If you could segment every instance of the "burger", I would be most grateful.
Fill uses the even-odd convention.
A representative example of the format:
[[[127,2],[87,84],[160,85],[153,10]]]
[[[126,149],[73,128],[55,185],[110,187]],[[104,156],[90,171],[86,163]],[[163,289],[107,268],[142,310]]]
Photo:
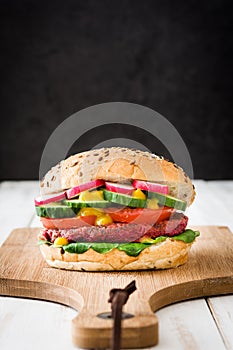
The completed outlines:
[[[63,269],[83,271],[108,271],[162,269],[178,267],[187,261],[188,253],[199,232],[187,228],[188,218],[185,214],[185,210],[193,201],[195,197],[195,190],[190,179],[180,167],[160,156],[143,151],[133,149],[117,147],[90,150],[73,155],[51,168],[40,183],[40,189],[41,195],[35,199],[35,208],[43,226],[39,234],[38,242],[42,255],[50,266]]]

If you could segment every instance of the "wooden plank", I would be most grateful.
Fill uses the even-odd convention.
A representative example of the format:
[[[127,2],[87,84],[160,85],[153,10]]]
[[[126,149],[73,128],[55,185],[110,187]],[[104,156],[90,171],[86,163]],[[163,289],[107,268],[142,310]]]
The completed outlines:
[[[230,218],[231,218],[231,222],[233,222],[233,203],[232,199],[233,195],[233,181],[229,181],[225,180],[226,181],[217,181],[219,182],[213,181],[208,181],[208,190],[216,197],[218,205],[218,213],[219,215],[222,211],[223,210],[219,210],[221,204],[221,208],[224,207],[224,211],[226,211],[225,216],[225,217]]]
[[[233,349],[233,295],[228,296],[216,297],[208,298],[208,303],[211,310],[214,318],[220,330],[225,344],[227,349]]]
[[[33,228],[34,227],[41,227],[41,228],[43,227],[41,223],[40,218],[35,214],[33,214],[31,221],[29,226]]]
[[[77,313],[72,309],[59,304],[45,302],[34,300],[18,298],[2,297],[3,302],[1,303],[0,312],[0,349],[3,350],[15,349],[20,350],[27,350],[31,349],[35,350],[48,349],[53,350],[76,349],[72,343],[70,332],[71,321]]]
[[[189,222],[193,224],[198,222],[201,224],[205,224],[210,222],[214,224],[224,224],[233,230],[233,181],[225,180],[227,181],[199,181],[201,180],[195,182],[197,190],[197,197],[194,203],[190,209],[189,215],[190,219]],[[228,349],[233,349],[233,334],[232,330],[233,310],[233,301],[232,296],[223,296],[225,297],[213,298],[209,298],[208,301],[218,327]]]
[[[159,320],[159,345],[158,349],[165,350],[170,349],[175,350],[186,349],[188,350],[225,349],[225,347],[220,334],[219,335],[218,329],[210,313],[204,299],[200,300],[193,300],[175,304],[159,310],[156,314]]]
[[[193,246],[188,263],[176,269],[161,271],[155,271],[122,273],[78,273],[50,268],[44,262],[35,244],[36,235],[38,230],[27,229],[14,231],[3,246],[1,250],[1,294],[8,295],[14,295],[51,300],[79,308],[81,304],[85,305],[73,322],[73,338],[75,343],[82,347],[108,347],[111,333],[111,323],[107,320],[98,319],[96,315],[109,309],[107,301],[109,290],[114,287],[122,287],[129,283],[132,279],[136,279],[138,293],[134,293],[125,307],[126,312],[133,313],[135,317],[123,322],[123,347],[139,347],[148,346],[156,343],[156,321],[147,301],[149,299],[152,310],[156,310],[163,306],[180,300],[184,300],[205,295],[212,295],[233,292],[233,236],[226,228],[206,227],[201,229],[202,235],[198,242]]]
[[[187,209],[187,214],[189,218],[189,224],[192,225],[221,225],[228,226],[232,232],[233,230],[233,203],[232,199],[233,193],[233,181],[221,181],[218,186],[215,181],[206,181],[200,180],[194,182],[196,189],[197,194],[194,202],[191,207]]]
[[[32,216],[35,210],[34,207],[33,198],[37,195],[38,191],[38,181],[10,181],[6,182],[2,182],[0,189],[0,229],[0,246],[10,233],[15,227],[27,227],[32,219]]]

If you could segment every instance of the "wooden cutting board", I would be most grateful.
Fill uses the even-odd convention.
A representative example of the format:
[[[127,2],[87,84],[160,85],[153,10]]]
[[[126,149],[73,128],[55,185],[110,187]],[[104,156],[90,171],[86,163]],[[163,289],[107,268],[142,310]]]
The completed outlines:
[[[110,311],[110,304],[107,302],[111,288],[124,288],[130,281],[135,280],[137,289],[130,297],[124,308],[124,312],[135,316],[122,321],[122,348],[138,348],[156,345],[158,341],[158,321],[153,312],[166,305],[179,301],[199,297],[231,293],[233,292],[233,235],[227,227],[205,226],[193,228],[200,230],[201,234],[191,249],[188,262],[184,265],[175,269],[137,272],[81,272],[60,270],[49,267],[43,259],[36,243],[39,229],[24,228],[16,229],[12,232],[0,249],[0,295],[32,298],[52,301],[67,305],[79,310],[79,314],[72,322],[72,335],[74,343],[82,348],[109,348],[112,329],[112,320],[99,318],[98,314]]]

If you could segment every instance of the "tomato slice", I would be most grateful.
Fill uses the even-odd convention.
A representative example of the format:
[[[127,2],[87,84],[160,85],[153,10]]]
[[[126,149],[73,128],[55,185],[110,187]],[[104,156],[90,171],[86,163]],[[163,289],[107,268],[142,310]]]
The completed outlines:
[[[114,222],[130,223],[131,222],[139,224],[149,224],[154,225],[154,224],[162,221],[168,219],[171,215],[171,214],[175,212],[175,209],[168,207],[165,207],[157,209],[139,208],[132,209],[130,208],[126,208],[117,211],[115,208],[110,208],[106,209],[106,210],[112,218]]]
[[[44,227],[48,229],[67,229],[74,228],[91,225],[94,225],[96,217],[97,216],[76,216],[78,217],[66,218],[58,218],[60,219],[53,218],[49,218],[41,217],[40,219]]]

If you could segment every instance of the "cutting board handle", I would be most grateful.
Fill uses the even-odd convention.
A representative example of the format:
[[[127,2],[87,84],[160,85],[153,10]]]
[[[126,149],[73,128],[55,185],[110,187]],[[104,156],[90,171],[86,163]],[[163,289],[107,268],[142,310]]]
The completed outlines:
[[[131,318],[135,316],[130,314],[124,313],[123,315],[123,306],[127,303],[129,296],[137,290],[135,280],[134,280],[128,284],[124,289],[114,288],[110,290],[109,294],[109,298],[108,302],[112,303],[111,304],[111,314],[107,316],[108,319],[109,317],[113,319],[113,326],[111,344],[111,350],[120,350],[121,348],[121,327],[122,319]],[[106,314],[104,316],[103,314],[98,316],[102,317],[106,318]]]
[[[148,302],[141,298],[140,294],[137,290],[133,295],[131,295],[127,303],[123,308],[122,328],[121,337],[121,348],[139,348],[152,346],[158,343],[158,322],[157,318],[151,309]],[[72,336],[74,344],[82,348],[110,348],[111,344],[113,321],[110,317],[105,316],[111,315],[110,304],[102,303],[103,299],[103,295],[99,295],[100,299],[96,298],[100,302],[91,305],[84,302],[84,306],[78,315],[72,321]]]

